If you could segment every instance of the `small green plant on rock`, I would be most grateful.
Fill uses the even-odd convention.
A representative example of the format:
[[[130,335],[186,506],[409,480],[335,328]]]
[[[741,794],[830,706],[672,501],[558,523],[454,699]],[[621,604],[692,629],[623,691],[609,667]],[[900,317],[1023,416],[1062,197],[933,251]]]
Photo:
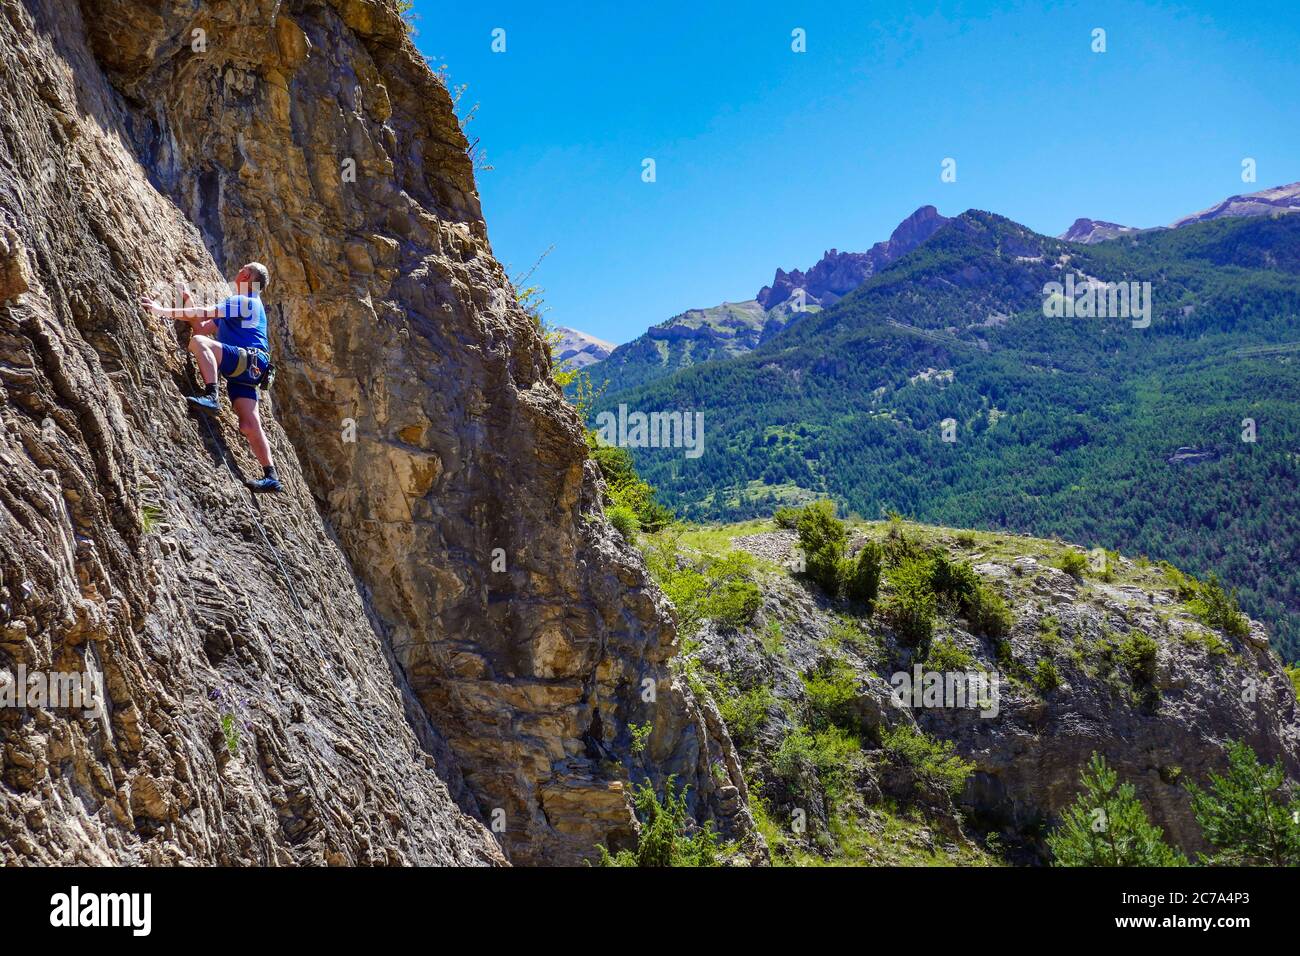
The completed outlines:
[[[835,726],[851,731],[857,729],[852,709],[858,692],[857,676],[852,667],[844,661],[832,658],[823,661],[815,672],[802,678],[811,715],[811,725],[815,730]]]
[[[844,559],[841,571],[841,590],[845,597],[870,609],[876,601],[880,584],[883,553],[880,545],[874,542],[868,542],[859,552],[855,559]]]
[[[1196,596],[1187,602],[1194,615],[1206,625],[1238,639],[1245,639],[1249,633],[1249,620],[1240,610],[1235,592],[1226,591],[1215,576],[1211,575],[1209,579],[1198,587]]]
[[[896,765],[910,768],[921,781],[952,796],[960,794],[976,765],[956,754],[954,744],[948,740],[935,740],[924,733],[904,724],[900,724],[882,736],[882,745],[888,759]]]
[[[1046,695],[1062,686],[1062,680],[1058,669],[1054,661],[1050,658],[1043,658],[1038,661],[1033,674],[1032,681],[1033,685],[1041,694]]]
[[[631,750],[634,755],[638,755],[644,752],[646,746],[653,731],[653,725],[649,722],[642,724],[629,724],[629,729],[632,738],[631,745]]]

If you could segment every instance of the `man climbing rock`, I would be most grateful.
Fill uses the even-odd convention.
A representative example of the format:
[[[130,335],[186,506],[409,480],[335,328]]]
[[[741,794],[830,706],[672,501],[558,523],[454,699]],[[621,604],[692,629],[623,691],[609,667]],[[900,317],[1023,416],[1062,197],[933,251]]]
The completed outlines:
[[[182,308],[168,308],[151,299],[142,299],[140,304],[154,314],[186,322],[191,326],[189,350],[195,359],[206,387],[204,396],[186,398],[190,404],[204,414],[215,416],[220,412],[218,373],[227,380],[227,388],[239,421],[239,428],[264,471],[262,479],[244,481],[253,492],[278,492],[282,490],[259,415],[258,389],[270,365],[267,319],[260,295],[269,285],[269,272],[262,263],[253,262],[244,266],[234,278],[234,294],[213,305],[193,305],[187,292]]]

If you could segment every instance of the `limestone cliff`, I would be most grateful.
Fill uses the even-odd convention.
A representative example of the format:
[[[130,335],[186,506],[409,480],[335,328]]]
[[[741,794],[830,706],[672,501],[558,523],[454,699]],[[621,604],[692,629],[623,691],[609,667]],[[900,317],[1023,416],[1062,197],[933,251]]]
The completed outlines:
[[[29,0],[6,4],[0,22],[4,140],[0,141],[0,380],[6,441],[0,501],[4,662],[105,674],[112,708],[102,723],[53,712],[5,712],[0,825],[12,861],[445,862],[575,863],[599,843],[633,838],[627,780],[673,774],[688,787],[693,812],[734,834],[748,829],[742,780],[722,723],[704,714],[666,666],[676,646],[670,615],[635,554],[603,522],[598,472],[588,460],[580,424],[551,381],[547,350],[489,249],[465,142],[447,92],[416,51],[388,0],[247,0],[159,5],[138,0]],[[278,367],[270,431],[289,494],[254,506],[222,464],[246,473],[254,466],[230,420],[212,436],[182,409],[193,382],[173,324],[140,315],[135,298],[179,274],[209,284],[254,258],[271,267],[268,307]],[[632,756],[630,723],[654,725],[646,750]]]

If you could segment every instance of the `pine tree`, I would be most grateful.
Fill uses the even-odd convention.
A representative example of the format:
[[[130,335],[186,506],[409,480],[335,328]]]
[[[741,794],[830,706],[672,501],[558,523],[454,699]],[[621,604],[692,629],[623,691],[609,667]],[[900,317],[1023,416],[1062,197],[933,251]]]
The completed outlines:
[[[1081,779],[1083,790],[1063,815],[1063,825],[1046,840],[1058,866],[1183,866],[1188,862],[1181,853],[1164,842],[1162,829],[1150,822],[1130,783],[1119,785],[1117,773],[1107,766],[1105,759],[1094,752]]]
[[[1262,765],[1254,751],[1242,740],[1228,744],[1229,769],[1226,775],[1211,774],[1209,791],[1188,783],[1194,814],[1207,841],[1216,851],[1201,858],[1206,865],[1300,866],[1300,797],[1293,797],[1287,805],[1281,792],[1286,775],[1280,761],[1268,766]]]

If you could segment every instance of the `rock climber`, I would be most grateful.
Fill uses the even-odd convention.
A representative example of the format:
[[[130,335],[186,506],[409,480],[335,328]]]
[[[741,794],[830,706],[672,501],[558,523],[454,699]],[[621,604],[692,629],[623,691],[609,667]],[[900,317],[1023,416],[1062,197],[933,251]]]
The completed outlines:
[[[205,395],[187,397],[187,402],[203,414],[215,416],[221,411],[217,373],[227,380],[227,389],[239,421],[239,428],[264,471],[262,479],[244,481],[253,492],[280,492],[282,488],[259,416],[258,389],[271,366],[266,315],[260,295],[269,285],[269,272],[264,264],[253,262],[242,267],[233,281],[233,294],[212,305],[193,305],[188,292],[184,293],[182,308],[167,308],[151,298],[141,298],[141,305],[153,314],[189,323],[192,332],[188,348],[195,359],[206,387]]]

